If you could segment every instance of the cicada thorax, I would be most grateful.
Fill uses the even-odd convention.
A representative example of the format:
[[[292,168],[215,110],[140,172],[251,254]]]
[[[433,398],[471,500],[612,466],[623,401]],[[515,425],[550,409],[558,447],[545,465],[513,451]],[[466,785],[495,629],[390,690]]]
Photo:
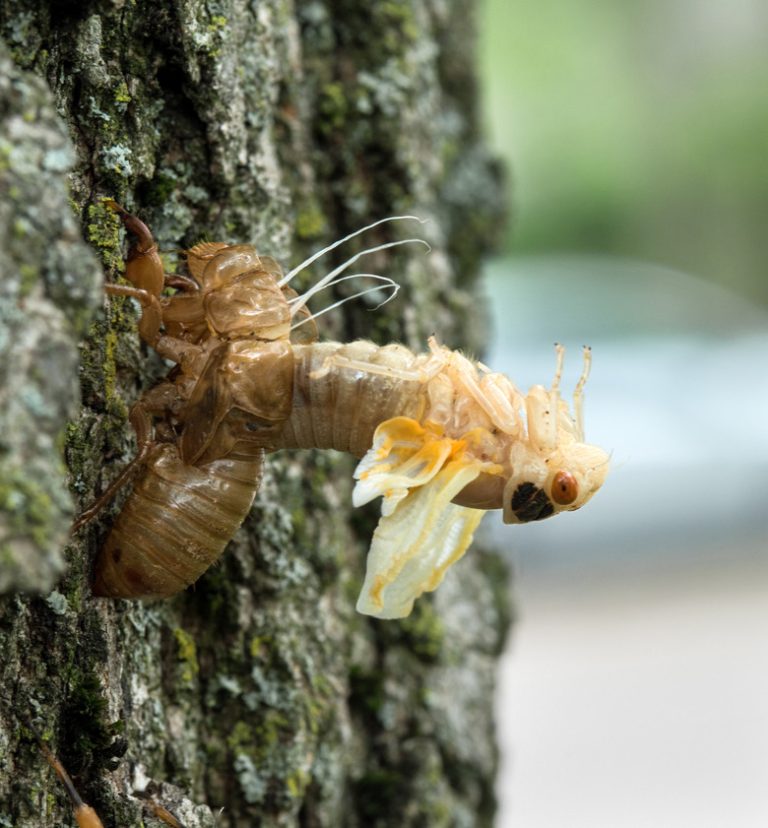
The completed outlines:
[[[228,340],[254,337],[263,340],[289,339],[291,320],[290,308],[283,292],[278,283],[281,271],[272,258],[259,256],[253,247],[247,245],[227,246],[213,257],[204,269],[202,276],[203,305],[206,319],[212,335],[218,338]]]
[[[286,340],[267,341],[251,339],[239,339],[222,343],[208,360],[182,413],[182,430],[179,444],[181,456],[186,463],[201,464],[233,453],[248,454],[273,445],[291,411],[294,380],[294,347]]]
[[[187,266],[193,279],[201,286],[200,316],[210,334],[227,336],[252,335],[254,320],[260,338],[282,338],[287,336],[283,324],[291,318],[288,308],[289,301],[298,297],[297,291],[287,285],[281,285],[282,269],[274,258],[258,254],[253,246],[206,242],[199,244],[187,251]],[[301,332],[290,332],[291,341],[306,343],[317,339],[317,327],[311,319],[301,327]],[[233,295],[237,303],[241,302],[247,291],[249,300],[246,305],[223,307],[225,297]],[[297,323],[306,320],[311,314],[305,305],[295,313]],[[187,297],[178,295],[170,300],[178,300],[181,307]],[[267,335],[269,329],[277,324],[277,331],[271,336]],[[259,307],[265,313],[259,317]],[[252,323],[249,330],[245,322]]]
[[[209,337],[228,339],[257,336],[262,339],[287,338],[289,334],[290,312],[285,294],[278,284],[283,271],[272,257],[260,256],[252,246],[204,242],[188,250],[186,261],[192,284],[198,286],[197,290],[179,293],[163,299],[163,323],[166,335],[198,343]]]

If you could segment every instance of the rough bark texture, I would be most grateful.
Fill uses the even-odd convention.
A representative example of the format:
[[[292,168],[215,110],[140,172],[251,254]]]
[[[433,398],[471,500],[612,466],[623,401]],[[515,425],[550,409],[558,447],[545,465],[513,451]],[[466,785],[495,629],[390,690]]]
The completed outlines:
[[[491,715],[494,664],[508,621],[503,569],[494,555],[473,549],[436,593],[403,622],[375,622],[353,613],[376,509],[351,514],[351,459],[324,452],[285,453],[272,458],[254,510],[222,561],[191,590],[173,600],[151,605],[92,599],[88,585],[92,559],[120,502],[65,547],[70,517],[108,483],[133,452],[133,437],[126,417],[129,403],[164,371],[162,364],[138,345],[132,304],[101,299],[101,280],[117,277],[122,256],[117,222],[99,200],[109,195],[143,216],[169,252],[203,238],[250,242],[287,263],[382,215],[413,212],[431,220],[423,231],[434,251],[383,256],[370,267],[399,277],[403,298],[372,315],[359,306],[324,318],[325,337],[400,340],[419,350],[433,330],[450,346],[481,347],[483,322],[474,288],[480,257],[496,232],[501,209],[498,176],[476,131],[472,4],[453,0],[322,1],[258,0],[0,1],[0,591],[0,827],[75,825],[69,804],[23,721],[33,719],[107,826],[161,826],[137,793],[145,789],[189,826],[474,826],[492,823],[495,753]],[[80,339],[80,393],[77,400],[77,347]]]

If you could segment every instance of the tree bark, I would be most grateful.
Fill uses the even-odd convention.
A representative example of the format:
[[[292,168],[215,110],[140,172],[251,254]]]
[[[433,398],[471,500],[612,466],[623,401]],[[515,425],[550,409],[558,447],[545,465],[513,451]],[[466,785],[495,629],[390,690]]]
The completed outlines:
[[[168,254],[204,239],[249,242],[290,266],[326,243],[385,215],[414,213],[423,217],[432,255],[402,250],[375,258],[372,268],[402,282],[401,298],[372,314],[361,303],[322,318],[325,338],[404,342],[419,351],[432,331],[450,346],[480,350],[485,320],[476,287],[481,256],[499,229],[502,206],[500,176],[478,133],[471,4],[452,0],[389,0],[382,2],[260,0],[0,1],[0,362],[0,749],[0,827],[74,826],[70,805],[26,724],[34,722],[107,826],[159,826],[141,792],[174,811],[188,828],[199,826],[485,826],[493,822],[495,753],[491,708],[495,665],[509,620],[504,568],[495,554],[473,548],[434,596],[420,598],[411,617],[401,622],[372,621],[353,612],[377,511],[350,509],[352,459],[324,452],[273,455],[253,511],[222,560],[191,589],[172,600],[151,604],[93,599],[89,589],[92,562],[123,497],[76,537],[67,538],[71,518],[114,478],[136,448],[126,414],[130,403],[168,369],[138,342],[132,303],[102,298],[102,279],[117,279],[122,259],[120,230],[100,199],[109,196],[142,216]],[[80,339],[80,399],[77,395],[77,350]]]

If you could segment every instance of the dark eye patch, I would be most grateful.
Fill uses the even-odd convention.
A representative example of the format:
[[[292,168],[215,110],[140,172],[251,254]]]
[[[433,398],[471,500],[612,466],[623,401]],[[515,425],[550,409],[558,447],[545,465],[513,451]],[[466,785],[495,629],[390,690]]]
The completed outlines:
[[[512,496],[511,503],[512,510],[521,522],[528,522],[545,519],[554,513],[554,507],[546,493],[540,488],[529,482],[519,484]]]

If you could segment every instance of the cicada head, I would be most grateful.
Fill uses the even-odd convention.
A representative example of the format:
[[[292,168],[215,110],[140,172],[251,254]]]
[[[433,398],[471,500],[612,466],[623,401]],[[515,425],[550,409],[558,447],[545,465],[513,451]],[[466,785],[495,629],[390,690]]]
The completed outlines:
[[[557,372],[550,390],[540,386],[532,386],[525,399],[527,433],[524,439],[515,441],[510,445],[506,479],[502,499],[504,523],[521,523],[540,520],[563,511],[573,511],[584,505],[603,484],[609,470],[609,454],[602,449],[584,442],[583,429],[583,389],[590,369],[591,353],[587,347],[584,351],[584,369],[574,392],[574,410],[572,415],[567,404],[558,396],[564,349],[557,345]]]

